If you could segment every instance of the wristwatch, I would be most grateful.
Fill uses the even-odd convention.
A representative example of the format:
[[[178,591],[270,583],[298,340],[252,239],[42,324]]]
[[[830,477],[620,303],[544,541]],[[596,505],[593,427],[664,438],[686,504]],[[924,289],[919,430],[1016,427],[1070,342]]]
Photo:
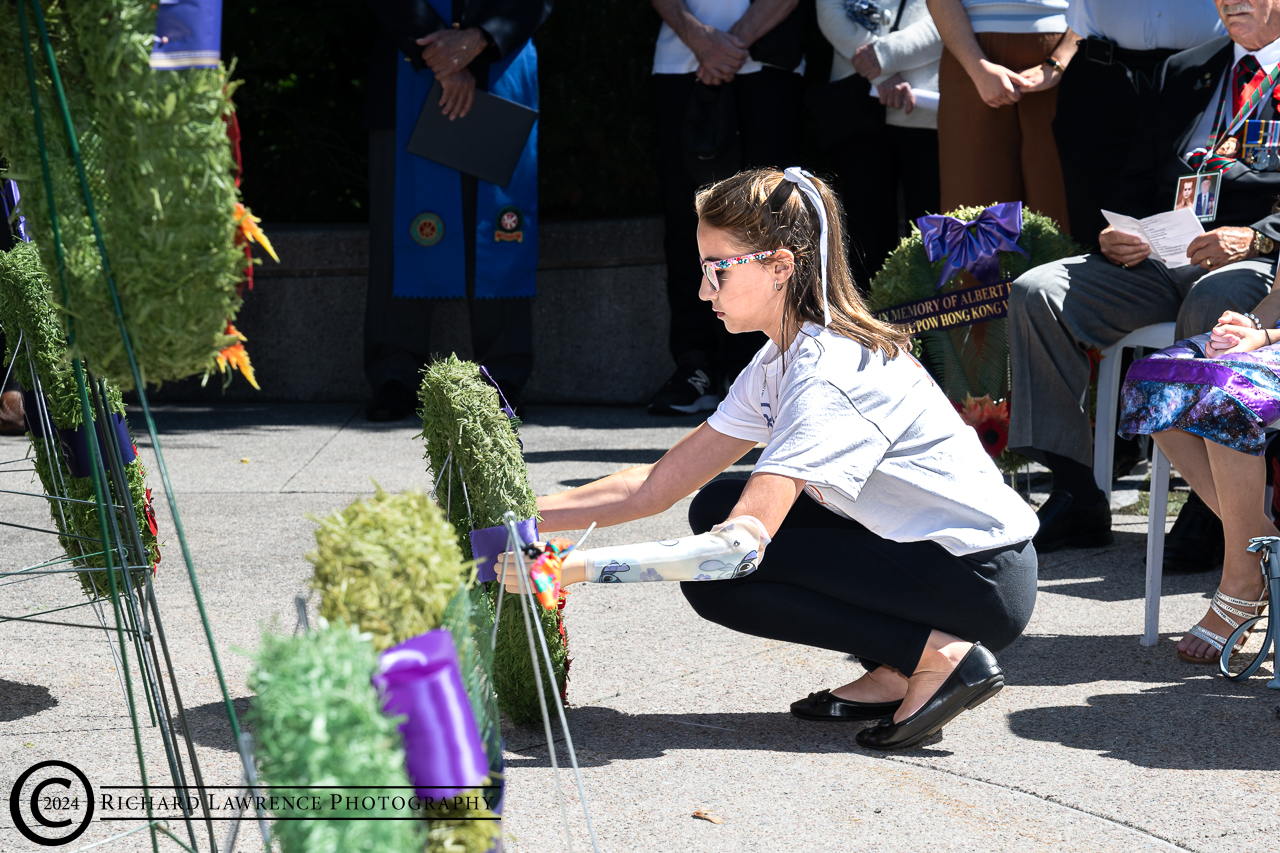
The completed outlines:
[[[1060,73],[1065,72],[1065,66],[1053,57],[1049,56],[1042,61],[1042,64],[1046,65]]]
[[[1257,256],[1266,256],[1272,254],[1276,249],[1276,243],[1271,238],[1259,231],[1254,230],[1254,237],[1252,243],[1252,248]]]

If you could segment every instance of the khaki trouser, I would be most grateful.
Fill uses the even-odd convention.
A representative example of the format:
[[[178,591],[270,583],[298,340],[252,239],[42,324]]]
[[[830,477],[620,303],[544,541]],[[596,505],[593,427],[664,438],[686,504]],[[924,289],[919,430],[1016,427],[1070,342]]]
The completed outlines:
[[[942,212],[966,205],[982,206],[1019,200],[1029,209],[1052,217],[1063,231],[1069,229],[1065,191],[1052,125],[1056,108],[1057,88],[1023,95],[1016,104],[997,108],[986,106],[973,83],[954,55],[944,49],[939,70],[940,100],[938,118]],[[1062,34],[978,33],[977,38],[988,59],[1017,73],[1040,64],[1057,46]]]

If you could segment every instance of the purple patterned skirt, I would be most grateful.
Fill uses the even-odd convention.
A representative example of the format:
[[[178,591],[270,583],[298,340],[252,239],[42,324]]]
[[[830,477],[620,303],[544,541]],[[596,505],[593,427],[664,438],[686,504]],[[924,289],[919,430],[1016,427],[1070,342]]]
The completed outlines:
[[[1246,454],[1262,455],[1265,447],[1264,429],[1280,418],[1280,344],[1246,352],[1208,359],[1203,351],[1209,335],[1198,335],[1133,363],[1121,388],[1119,433],[1126,438],[1169,430],[1182,430]]]

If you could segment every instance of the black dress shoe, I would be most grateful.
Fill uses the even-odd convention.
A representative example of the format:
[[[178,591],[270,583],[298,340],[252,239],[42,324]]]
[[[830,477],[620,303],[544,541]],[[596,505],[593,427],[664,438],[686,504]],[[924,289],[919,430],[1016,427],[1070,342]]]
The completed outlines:
[[[1001,690],[1004,684],[1004,675],[992,653],[980,644],[975,644],[934,694],[920,710],[898,723],[891,722],[862,730],[856,736],[857,743],[865,748],[883,750],[905,748],[916,745],[942,729],[944,725],[964,711],[973,708],[989,699]]]
[[[416,401],[412,392],[407,386],[395,379],[383,384],[378,390],[373,401],[368,406],[366,412],[367,420],[374,422],[388,422],[402,420],[414,411]]]
[[[1036,514],[1041,525],[1033,540],[1036,551],[1043,554],[1065,547],[1080,548],[1102,547],[1113,543],[1110,507],[1100,493],[1093,505],[1083,506],[1070,492],[1063,489],[1054,489]]]
[[[821,690],[791,704],[790,709],[792,714],[802,719],[821,721],[863,721],[881,719],[893,715],[901,705],[901,701],[878,703],[867,703],[844,700],[835,696],[828,690]]]
[[[1222,564],[1225,552],[1225,537],[1221,521],[1193,491],[1182,508],[1172,528],[1166,537],[1163,558],[1163,570],[1168,573],[1190,573],[1210,571]]]

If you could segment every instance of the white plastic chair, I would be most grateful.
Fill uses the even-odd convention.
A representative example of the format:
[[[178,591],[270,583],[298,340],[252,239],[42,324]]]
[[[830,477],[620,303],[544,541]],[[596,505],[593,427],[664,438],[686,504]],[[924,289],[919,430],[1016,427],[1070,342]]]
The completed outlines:
[[[1117,395],[1121,379],[1121,353],[1126,348],[1163,349],[1176,343],[1175,322],[1148,325],[1136,330],[1102,351],[1103,359],[1099,366],[1094,444],[1094,467],[1095,481],[1110,503],[1114,462],[1114,443],[1117,427]],[[1142,646],[1154,646],[1158,640],[1160,599],[1170,463],[1153,442],[1149,504],[1145,596],[1145,619]]]

